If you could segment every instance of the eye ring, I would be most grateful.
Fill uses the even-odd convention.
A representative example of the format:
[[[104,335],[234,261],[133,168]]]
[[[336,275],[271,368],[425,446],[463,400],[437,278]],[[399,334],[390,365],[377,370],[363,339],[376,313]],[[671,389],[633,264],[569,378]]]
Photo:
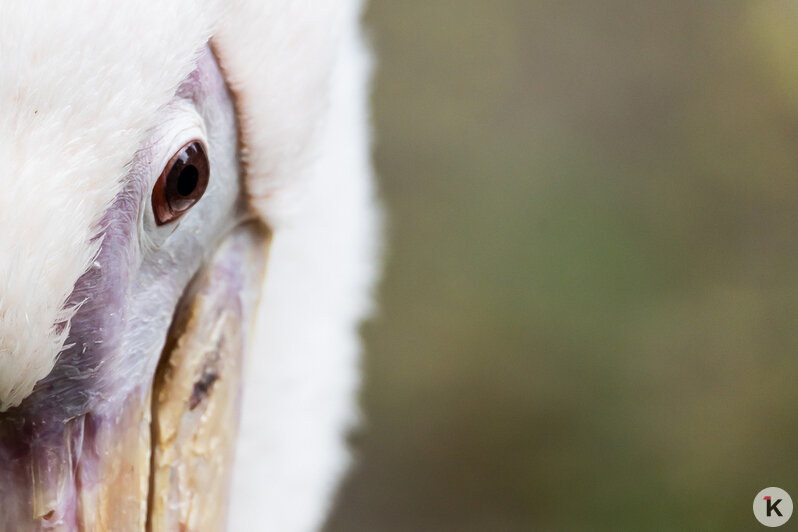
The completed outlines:
[[[203,142],[195,138],[182,146],[172,157],[167,164],[153,187],[152,196],[152,205],[156,223],[160,226],[178,219],[182,216],[201,199],[207,187],[209,179],[209,163]]]

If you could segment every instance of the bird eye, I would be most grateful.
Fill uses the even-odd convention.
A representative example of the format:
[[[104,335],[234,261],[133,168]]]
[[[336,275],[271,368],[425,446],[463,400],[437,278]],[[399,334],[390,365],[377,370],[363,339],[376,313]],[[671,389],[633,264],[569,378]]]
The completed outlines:
[[[155,184],[152,194],[152,205],[157,225],[162,225],[178,219],[199,201],[206,189],[209,179],[209,163],[203,143],[198,140],[192,140],[175,153],[166,166]]]

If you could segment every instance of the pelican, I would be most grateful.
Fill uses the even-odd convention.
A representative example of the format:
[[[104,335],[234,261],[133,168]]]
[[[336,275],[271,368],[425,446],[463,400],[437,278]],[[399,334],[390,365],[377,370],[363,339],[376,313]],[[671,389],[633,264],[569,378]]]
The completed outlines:
[[[369,159],[367,100],[369,56],[362,41],[358,0],[44,1],[6,2],[0,10],[0,531],[310,531],[321,526],[337,481],[349,464],[344,435],[357,419],[358,324],[368,311],[378,263],[379,220]]]

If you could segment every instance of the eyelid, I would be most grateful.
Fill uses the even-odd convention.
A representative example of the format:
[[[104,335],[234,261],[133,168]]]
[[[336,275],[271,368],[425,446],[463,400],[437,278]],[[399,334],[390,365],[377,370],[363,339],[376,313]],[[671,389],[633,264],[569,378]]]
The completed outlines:
[[[207,150],[208,141],[204,126],[199,116],[197,116],[198,123],[186,124],[179,128],[172,129],[167,133],[162,136],[157,145],[153,147],[153,152],[152,165],[150,174],[150,188],[154,185],[164,168],[179,149],[184,146],[190,141],[195,140],[202,142]]]

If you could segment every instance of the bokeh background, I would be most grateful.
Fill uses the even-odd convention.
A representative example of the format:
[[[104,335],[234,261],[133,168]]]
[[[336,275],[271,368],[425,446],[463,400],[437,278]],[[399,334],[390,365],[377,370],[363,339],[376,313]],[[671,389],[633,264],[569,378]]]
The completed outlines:
[[[341,490],[325,531],[734,530],[756,529],[750,505],[759,489],[775,484],[798,497],[798,5],[789,1],[515,0],[372,1],[365,17],[379,60],[374,89],[375,160],[389,222],[386,273],[380,289],[380,313],[363,329],[367,348],[362,396],[365,424],[351,437],[357,463]]]

